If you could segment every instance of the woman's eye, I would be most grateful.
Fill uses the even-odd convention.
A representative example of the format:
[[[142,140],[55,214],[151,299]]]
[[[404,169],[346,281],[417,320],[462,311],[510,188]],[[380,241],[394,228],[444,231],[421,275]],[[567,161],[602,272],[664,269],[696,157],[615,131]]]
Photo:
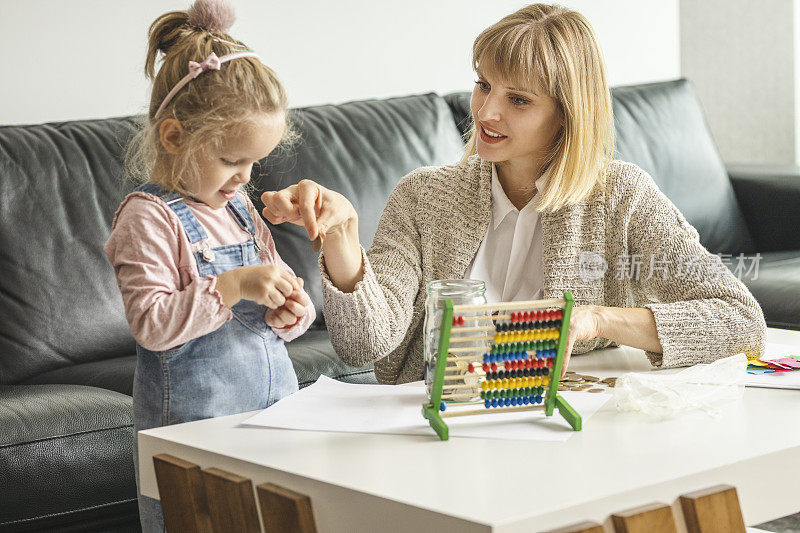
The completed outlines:
[[[521,97],[513,96],[509,98],[514,104],[520,106],[528,104],[530,101],[527,99]]]
[[[231,166],[235,166],[239,163],[235,161],[230,161],[224,158],[221,158],[221,162],[222,161],[224,165]]]
[[[487,91],[490,89],[489,84],[483,81],[479,80],[478,80],[474,83],[483,91]]]

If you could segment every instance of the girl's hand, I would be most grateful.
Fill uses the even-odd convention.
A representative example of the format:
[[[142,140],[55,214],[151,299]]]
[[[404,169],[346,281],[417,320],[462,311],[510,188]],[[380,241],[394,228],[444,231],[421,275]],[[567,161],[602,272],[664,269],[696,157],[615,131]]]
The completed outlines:
[[[270,327],[279,328],[288,328],[293,326],[305,316],[307,307],[311,305],[311,301],[302,289],[303,285],[303,278],[296,278],[299,285],[299,289],[293,291],[286,299],[285,303],[281,306],[275,309],[269,309],[265,314],[265,321]]]
[[[342,195],[326,188],[308,179],[305,179],[296,184],[279,191],[267,191],[262,194],[261,199],[265,206],[262,212],[263,216],[273,224],[288,222],[305,227],[310,240],[315,240],[320,235],[323,239],[329,230],[343,225],[347,222],[357,218],[355,211],[351,203]]]
[[[587,305],[573,308],[570,317],[569,331],[560,378],[563,378],[566,372],[573,348],[576,341],[591,340],[600,336],[600,306]]]
[[[239,289],[239,299],[247,299],[268,307],[273,310],[285,305],[286,300],[294,291],[302,289],[302,285],[297,282],[297,278],[291,273],[285,269],[274,265],[251,265],[233,269],[219,276],[220,278],[229,272],[234,273]]]

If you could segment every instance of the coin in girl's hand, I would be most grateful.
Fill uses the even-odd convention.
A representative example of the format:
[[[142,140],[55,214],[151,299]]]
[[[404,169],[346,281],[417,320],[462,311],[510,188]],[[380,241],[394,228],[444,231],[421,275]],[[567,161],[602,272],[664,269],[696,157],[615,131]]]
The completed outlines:
[[[312,247],[314,251],[318,253],[322,250],[323,246],[323,239],[321,235],[318,235],[318,237],[312,241]]]

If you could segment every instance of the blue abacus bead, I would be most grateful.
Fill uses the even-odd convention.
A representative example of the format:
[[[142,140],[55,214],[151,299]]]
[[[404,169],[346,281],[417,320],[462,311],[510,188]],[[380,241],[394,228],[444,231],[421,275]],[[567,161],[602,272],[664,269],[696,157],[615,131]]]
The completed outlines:
[[[440,404],[440,411],[442,411],[442,412],[446,410],[446,403],[442,401]]]
[[[499,399],[495,398],[491,400],[491,406],[493,407],[497,407],[498,405],[498,400]]]
[[[491,407],[491,400],[487,399],[486,399],[484,403],[485,408],[487,409]]]
[[[541,395],[537,395],[537,403],[542,403],[543,399]]]
[[[516,398],[513,397],[510,399],[511,403],[512,406],[516,406],[517,403]]]

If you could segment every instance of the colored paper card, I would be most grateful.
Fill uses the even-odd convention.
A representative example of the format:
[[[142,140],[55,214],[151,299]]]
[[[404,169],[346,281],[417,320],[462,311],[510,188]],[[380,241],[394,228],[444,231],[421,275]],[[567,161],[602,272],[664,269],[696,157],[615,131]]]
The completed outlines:
[[[781,366],[791,368],[796,368],[794,369],[800,368],[800,360],[788,357],[783,358],[775,359],[768,361],[775,364],[779,364]]]

